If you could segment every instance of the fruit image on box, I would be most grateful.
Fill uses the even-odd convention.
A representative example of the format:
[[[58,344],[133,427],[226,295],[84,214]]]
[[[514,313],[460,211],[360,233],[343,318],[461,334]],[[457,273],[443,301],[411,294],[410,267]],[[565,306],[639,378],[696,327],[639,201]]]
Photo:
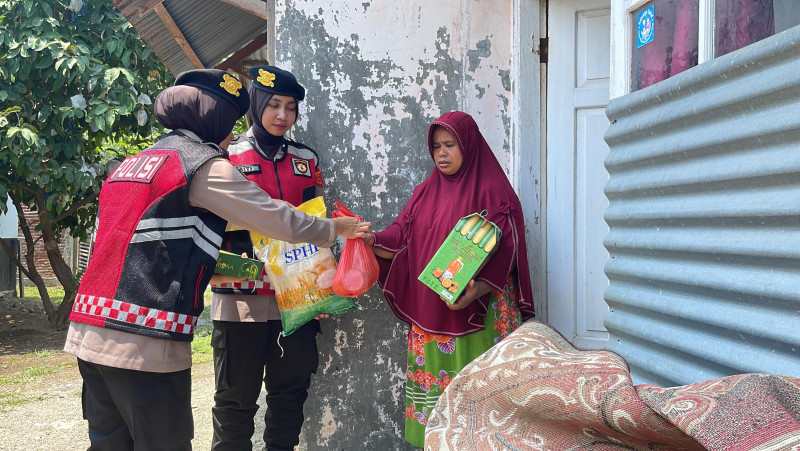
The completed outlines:
[[[452,303],[460,296],[467,284],[482,268],[496,249],[501,235],[501,230],[495,224],[488,220],[480,213],[475,213],[460,219],[418,278],[423,283],[439,295]]]
[[[252,280],[258,279],[265,263],[258,260],[247,258],[228,252],[220,250],[215,269],[215,273],[231,275],[246,278]]]

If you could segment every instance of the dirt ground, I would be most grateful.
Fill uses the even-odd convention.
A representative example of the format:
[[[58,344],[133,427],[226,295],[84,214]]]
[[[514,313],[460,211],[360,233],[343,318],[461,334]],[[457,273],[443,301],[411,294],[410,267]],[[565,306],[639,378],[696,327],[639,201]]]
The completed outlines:
[[[82,419],[81,402],[81,381],[75,357],[61,352],[67,331],[66,327],[57,328],[49,325],[40,304],[5,298],[0,300],[0,451],[37,450],[85,450],[89,444],[86,422]],[[213,403],[214,378],[212,361],[194,365],[192,373],[193,387],[192,393],[195,427],[194,450],[209,449],[211,440],[211,407]],[[260,437],[260,431],[256,430],[256,437]],[[257,418],[264,415],[260,411]]]

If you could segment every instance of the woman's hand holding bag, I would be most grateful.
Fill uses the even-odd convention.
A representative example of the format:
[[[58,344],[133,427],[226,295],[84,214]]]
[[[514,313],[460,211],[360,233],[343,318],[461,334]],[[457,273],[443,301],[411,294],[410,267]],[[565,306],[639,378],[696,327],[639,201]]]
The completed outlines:
[[[334,278],[332,287],[335,294],[345,297],[355,297],[364,293],[377,281],[379,274],[379,267],[375,255],[361,237],[353,239],[347,239],[341,254]],[[355,217],[360,221],[364,220],[359,216],[354,214],[339,202],[334,202],[335,209],[332,213],[332,218],[348,216]]]

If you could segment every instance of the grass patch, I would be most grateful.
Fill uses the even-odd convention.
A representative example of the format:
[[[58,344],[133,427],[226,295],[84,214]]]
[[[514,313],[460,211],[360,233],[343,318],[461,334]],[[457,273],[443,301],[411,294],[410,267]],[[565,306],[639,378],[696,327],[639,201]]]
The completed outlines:
[[[210,331],[206,330],[195,335],[194,339],[191,344],[192,352],[192,360],[193,364],[198,364],[207,362],[213,360],[213,349],[211,346],[211,335]]]
[[[16,375],[0,378],[0,385],[15,383],[27,383],[35,380],[39,378],[57,371],[59,367],[44,365],[38,365],[38,364],[26,368]]]
[[[50,356],[54,353],[53,352],[52,350],[43,349],[39,350],[36,350],[30,353],[26,354],[23,355],[25,356],[32,356],[43,357]]]
[[[212,329],[210,316],[211,308],[211,301],[212,293],[209,285],[204,294],[204,311],[199,315],[200,320],[197,328],[194,334],[194,338],[191,344],[192,352],[192,360],[193,364],[198,364],[208,362],[213,360],[213,349],[211,346],[211,339]]]
[[[49,297],[54,304],[60,304],[65,295],[65,291],[61,285],[46,286]],[[37,286],[25,286],[23,289],[23,295],[19,300],[28,301],[41,301],[41,299]]]
[[[39,400],[45,397],[41,395],[25,395],[18,391],[11,391],[13,392],[0,393],[0,411],[7,411],[16,406]]]

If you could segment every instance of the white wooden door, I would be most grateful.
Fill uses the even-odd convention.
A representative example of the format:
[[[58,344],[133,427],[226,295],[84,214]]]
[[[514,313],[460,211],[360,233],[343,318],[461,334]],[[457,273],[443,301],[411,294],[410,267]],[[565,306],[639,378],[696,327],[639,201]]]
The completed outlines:
[[[547,276],[547,320],[575,345],[584,348],[602,348],[608,338],[603,323],[608,308],[603,296],[609,282],[602,270],[609,256],[602,243],[608,229],[603,217],[609,202],[602,191],[609,177],[602,163],[609,152],[603,136],[609,125],[604,111],[609,98],[610,52],[610,0],[554,0],[549,3],[549,58],[547,72]]]

